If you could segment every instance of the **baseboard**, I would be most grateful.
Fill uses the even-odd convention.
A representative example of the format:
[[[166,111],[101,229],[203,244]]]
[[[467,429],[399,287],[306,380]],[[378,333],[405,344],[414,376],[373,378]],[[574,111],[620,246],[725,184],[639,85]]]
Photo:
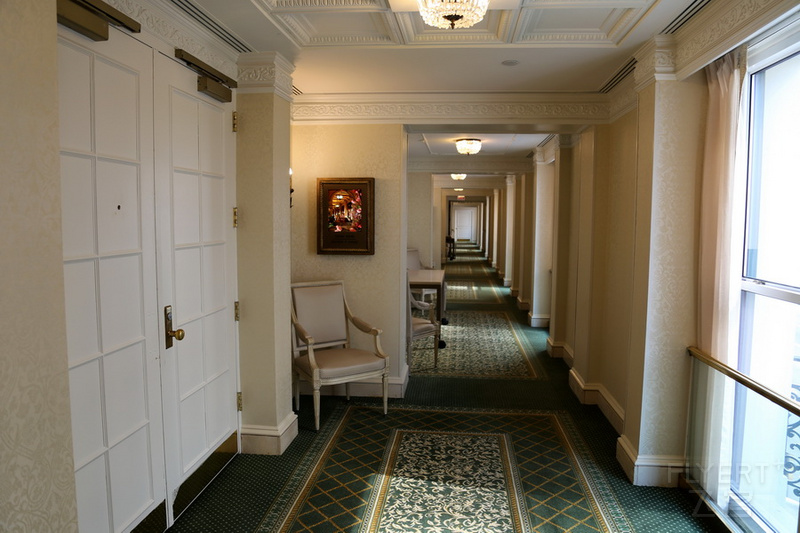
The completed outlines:
[[[530,310],[530,301],[527,300],[523,298],[517,297],[517,305],[518,309],[523,310]]]
[[[568,344],[561,342],[556,342],[552,341],[552,338],[548,337],[547,342],[547,351],[550,357],[563,359],[568,367],[572,368],[574,365],[574,355],[571,348]]]
[[[550,315],[535,315],[529,312],[528,314],[529,322],[529,326],[536,328],[548,328],[550,323]],[[548,348],[548,354],[550,351]]]
[[[685,471],[685,458],[681,456],[669,455],[639,455],[626,436],[620,436],[617,441],[616,457],[629,479],[634,485],[641,486],[678,487],[680,477]]]
[[[277,426],[243,425],[241,429],[241,439],[242,453],[261,455],[281,455],[298,434],[298,425],[297,416],[293,411]]]
[[[622,434],[624,427],[625,411],[603,384],[589,383],[585,383],[582,378],[573,367],[569,373],[569,385],[573,392],[582,404],[593,405],[598,405],[601,411],[617,432],[618,434]]]

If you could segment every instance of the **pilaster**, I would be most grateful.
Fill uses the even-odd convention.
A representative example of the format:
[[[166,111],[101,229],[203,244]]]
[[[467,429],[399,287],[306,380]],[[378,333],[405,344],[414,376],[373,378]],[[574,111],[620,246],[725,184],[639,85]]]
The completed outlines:
[[[291,232],[287,230],[290,213],[289,145],[292,65],[278,54],[272,53],[242,54],[239,61],[239,89],[237,95],[239,126],[237,142],[237,193],[240,222],[237,230],[239,293],[241,316],[239,326],[241,381],[243,399],[242,422],[242,449],[243,453],[280,454],[297,434],[297,421],[291,405],[291,348],[289,327],[291,268]]]
[[[628,360],[628,392],[623,433],[618,442],[618,457],[635,484],[674,485],[677,481],[675,463],[684,453],[689,366],[684,350],[696,339],[695,303],[696,297],[695,279],[697,210],[696,194],[703,143],[703,128],[706,111],[706,83],[702,72],[679,82],[675,74],[674,40],[660,35],[637,52],[636,85],[639,96],[638,115],[636,218],[632,296],[632,318]]]
[[[516,183],[516,177],[513,175],[507,175],[506,180],[505,210],[506,220],[505,245],[504,250],[505,254],[503,278],[503,282],[504,286],[511,287],[515,273],[514,270],[514,243],[516,230],[515,225],[515,216],[516,212],[515,207],[516,197],[515,193]]]

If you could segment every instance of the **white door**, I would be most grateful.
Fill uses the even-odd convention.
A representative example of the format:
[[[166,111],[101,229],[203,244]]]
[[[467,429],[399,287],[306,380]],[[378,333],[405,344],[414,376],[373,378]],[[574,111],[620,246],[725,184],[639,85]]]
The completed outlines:
[[[465,242],[475,242],[475,229],[476,213],[477,211],[475,207],[457,207],[454,209],[455,229],[455,237],[456,241]]]
[[[237,378],[233,302],[235,298],[235,239],[230,221],[235,193],[234,143],[230,127],[231,104],[221,105],[196,94],[196,75],[127,35],[110,27],[110,41],[95,43],[61,28],[59,32],[59,93],[61,144],[63,241],[71,405],[80,532],[128,531],[151,513],[161,525],[170,525],[177,514],[172,507],[183,483],[222,444],[228,457],[238,451]],[[184,329],[187,337],[167,350],[163,307],[173,306],[173,329]],[[181,511],[197,492],[179,499]]]
[[[180,486],[221,444],[238,451],[237,380],[234,310],[236,278],[233,209],[235,202],[234,143],[231,122],[232,104],[222,104],[196,92],[197,74],[171,59],[156,53],[155,70],[156,196],[158,233],[159,307],[163,317],[165,306],[172,306],[173,330],[183,329],[186,337],[169,349],[162,349],[162,376],[167,473],[168,508],[171,516],[177,516],[191,499],[179,495]]]
[[[95,43],[62,29],[59,33],[59,97],[61,143],[62,211],[65,293],[73,444],[80,532],[125,531],[138,522],[165,500],[164,461],[159,373],[159,349],[156,286],[153,150],[152,50],[112,28],[108,42]]]

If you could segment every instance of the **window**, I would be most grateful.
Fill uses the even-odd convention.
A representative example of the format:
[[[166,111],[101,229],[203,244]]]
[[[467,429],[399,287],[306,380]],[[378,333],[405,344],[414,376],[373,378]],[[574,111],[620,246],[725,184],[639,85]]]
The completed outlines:
[[[769,63],[757,66],[749,78],[749,133],[746,221],[742,275],[738,365],[740,370],[778,393],[797,399],[800,395],[800,157],[800,131],[800,53],[786,53],[781,57],[771,57]],[[741,387],[736,393],[731,484],[734,513],[745,530],[796,531],[800,498],[800,420]]]

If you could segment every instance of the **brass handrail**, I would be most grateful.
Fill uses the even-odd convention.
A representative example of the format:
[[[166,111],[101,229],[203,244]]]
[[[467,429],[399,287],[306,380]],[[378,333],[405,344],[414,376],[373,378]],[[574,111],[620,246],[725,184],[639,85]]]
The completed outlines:
[[[748,376],[734,369],[715,359],[708,354],[696,347],[692,346],[687,348],[688,353],[703,363],[718,371],[774,403],[782,407],[796,416],[800,418],[800,404],[762,385]]]

